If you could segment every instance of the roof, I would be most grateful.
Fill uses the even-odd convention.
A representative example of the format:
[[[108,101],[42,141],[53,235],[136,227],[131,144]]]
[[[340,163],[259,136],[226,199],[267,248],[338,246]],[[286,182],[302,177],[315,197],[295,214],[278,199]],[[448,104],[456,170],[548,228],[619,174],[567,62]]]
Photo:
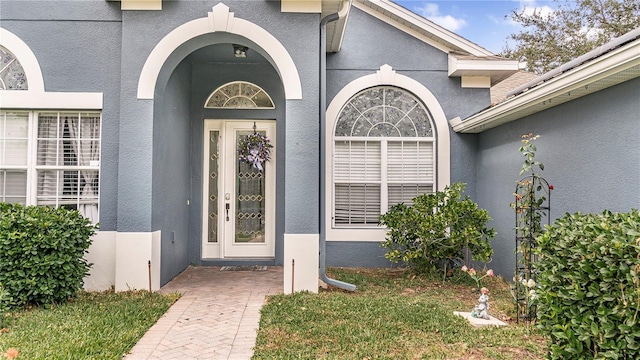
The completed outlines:
[[[476,44],[389,0],[352,0],[352,6],[442,51],[448,54],[449,58],[448,77],[484,77],[490,79],[490,84],[493,85],[505,79],[519,70],[519,61],[507,59],[496,56],[490,51]]]
[[[640,27],[605,44],[583,55],[508,92],[506,100],[488,108],[463,120],[456,118],[449,121],[455,132],[470,133],[478,133],[590,94],[635,78],[640,77]]]

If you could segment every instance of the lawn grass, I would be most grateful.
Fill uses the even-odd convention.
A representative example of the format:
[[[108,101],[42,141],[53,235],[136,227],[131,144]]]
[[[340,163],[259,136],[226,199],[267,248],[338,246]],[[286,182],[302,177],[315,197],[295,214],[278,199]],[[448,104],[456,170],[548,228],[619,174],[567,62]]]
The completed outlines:
[[[477,302],[479,294],[472,292],[473,284],[465,274],[458,275],[444,283],[434,277],[418,276],[408,271],[393,269],[331,269],[331,277],[358,285],[358,290],[352,293],[332,288],[316,294],[303,293],[271,296],[263,309],[253,359],[505,359],[544,359],[546,339],[524,324],[516,325],[512,318],[514,311],[508,284],[498,278],[483,282],[491,291],[490,314],[508,323],[508,327],[475,329],[462,318],[453,315],[453,311],[470,311]]]
[[[178,298],[177,294],[165,295],[144,291],[110,292],[81,292],[78,297],[65,304],[51,306],[46,308],[36,308],[19,311],[9,314],[7,331],[0,334],[0,356],[9,348],[16,348],[19,352],[17,359],[121,359],[153,324],[157,321]]]

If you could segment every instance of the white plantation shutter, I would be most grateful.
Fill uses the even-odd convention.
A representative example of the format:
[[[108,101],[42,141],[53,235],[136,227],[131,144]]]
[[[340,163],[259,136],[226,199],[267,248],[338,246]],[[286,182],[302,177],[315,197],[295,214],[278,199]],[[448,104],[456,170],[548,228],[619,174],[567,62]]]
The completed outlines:
[[[27,166],[28,144],[28,113],[5,113],[0,115],[0,167],[5,166]]]
[[[336,184],[335,189],[335,215],[334,219],[336,225],[358,225],[377,224],[380,214],[380,184]]]
[[[28,157],[29,115],[27,112],[0,112],[0,201],[14,203],[26,204],[27,188],[26,190],[27,178]]]
[[[433,192],[433,185],[429,184],[388,184],[388,208],[399,203],[403,203],[408,205],[412,205],[412,199],[419,195]]]
[[[334,159],[335,169],[334,173],[336,182],[346,181],[351,182],[370,182],[375,181],[379,182],[381,177],[381,150],[379,141],[337,141],[335,145]]]
[[[388,161],[387,170],[387,179],[391,182],[425,182],[432,183],[434,177],[433,142],[405,141],[389,141],[387,148],[387,157]]]
[[[4,202],[26,204],[26,196],[27,172],[19,170],[0,170],[0,202]]]
[[[380,190],[381,168],[381,149],[379,141],[336,141],[335,146],[334,158],[335,190],[335,211],[334,220],[336,224],[352,225],[377,224],[380,213]]]

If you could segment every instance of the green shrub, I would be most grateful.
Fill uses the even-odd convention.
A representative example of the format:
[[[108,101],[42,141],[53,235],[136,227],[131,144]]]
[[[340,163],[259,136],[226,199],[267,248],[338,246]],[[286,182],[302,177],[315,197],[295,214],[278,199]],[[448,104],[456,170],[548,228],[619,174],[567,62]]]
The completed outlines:
[[[613,213],[606,211],[602,215],[588,214],[568,214],[554,222],[542,236],[538,237],[538,248],[539,260],[537,264],[539,289],[538,315],[541,329],[550,335],[549,359],[640,359],[640,290],[639,283],[640,261],[640,214],[636,209],[628,213]]]
[[[475,260],[488,261],[493,251],[489,243],[490,239],[495,238],[495,232],[493,228],[489,229],[486,225],[491,218],[486,210],[482,209],[467,196],[463,198],[461,194],[465,187],[465,183],[455,183],[441,191],[431,194],[423,194],[413,199],[413,205],[399,204],[392,206],[390,210],[380,218],[380,224],[386,226],[388,230],[386,241],[381,245],[389,249],[385,257],[394,263],[403,262],[419,271],[428,271],[443,265],[445,274],[449,265],[455,261],[460,261],[464,256],[463,252],[465,248],[469,249]]]
[[[91,237],[95,232],[95,227],[77,211],[60,208],[25,206],[17,204],[0,204],[0,283],[4,286],[13,307],[31,304],[38,305],[63,302],[77,294],[91,265],[83,258],[91,242]]]

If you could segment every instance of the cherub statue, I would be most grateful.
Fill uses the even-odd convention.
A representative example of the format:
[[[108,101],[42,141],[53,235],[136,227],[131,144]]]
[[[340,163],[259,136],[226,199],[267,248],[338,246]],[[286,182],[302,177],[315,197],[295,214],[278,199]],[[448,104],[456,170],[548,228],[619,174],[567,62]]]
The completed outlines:
[[[481,290],[481,295],[478,300],[479,304],[474,307],[471,313],[471,317],[478,318],[489,320],[490,318],[488,313],[489,305],[488,289],[483,287]]]

